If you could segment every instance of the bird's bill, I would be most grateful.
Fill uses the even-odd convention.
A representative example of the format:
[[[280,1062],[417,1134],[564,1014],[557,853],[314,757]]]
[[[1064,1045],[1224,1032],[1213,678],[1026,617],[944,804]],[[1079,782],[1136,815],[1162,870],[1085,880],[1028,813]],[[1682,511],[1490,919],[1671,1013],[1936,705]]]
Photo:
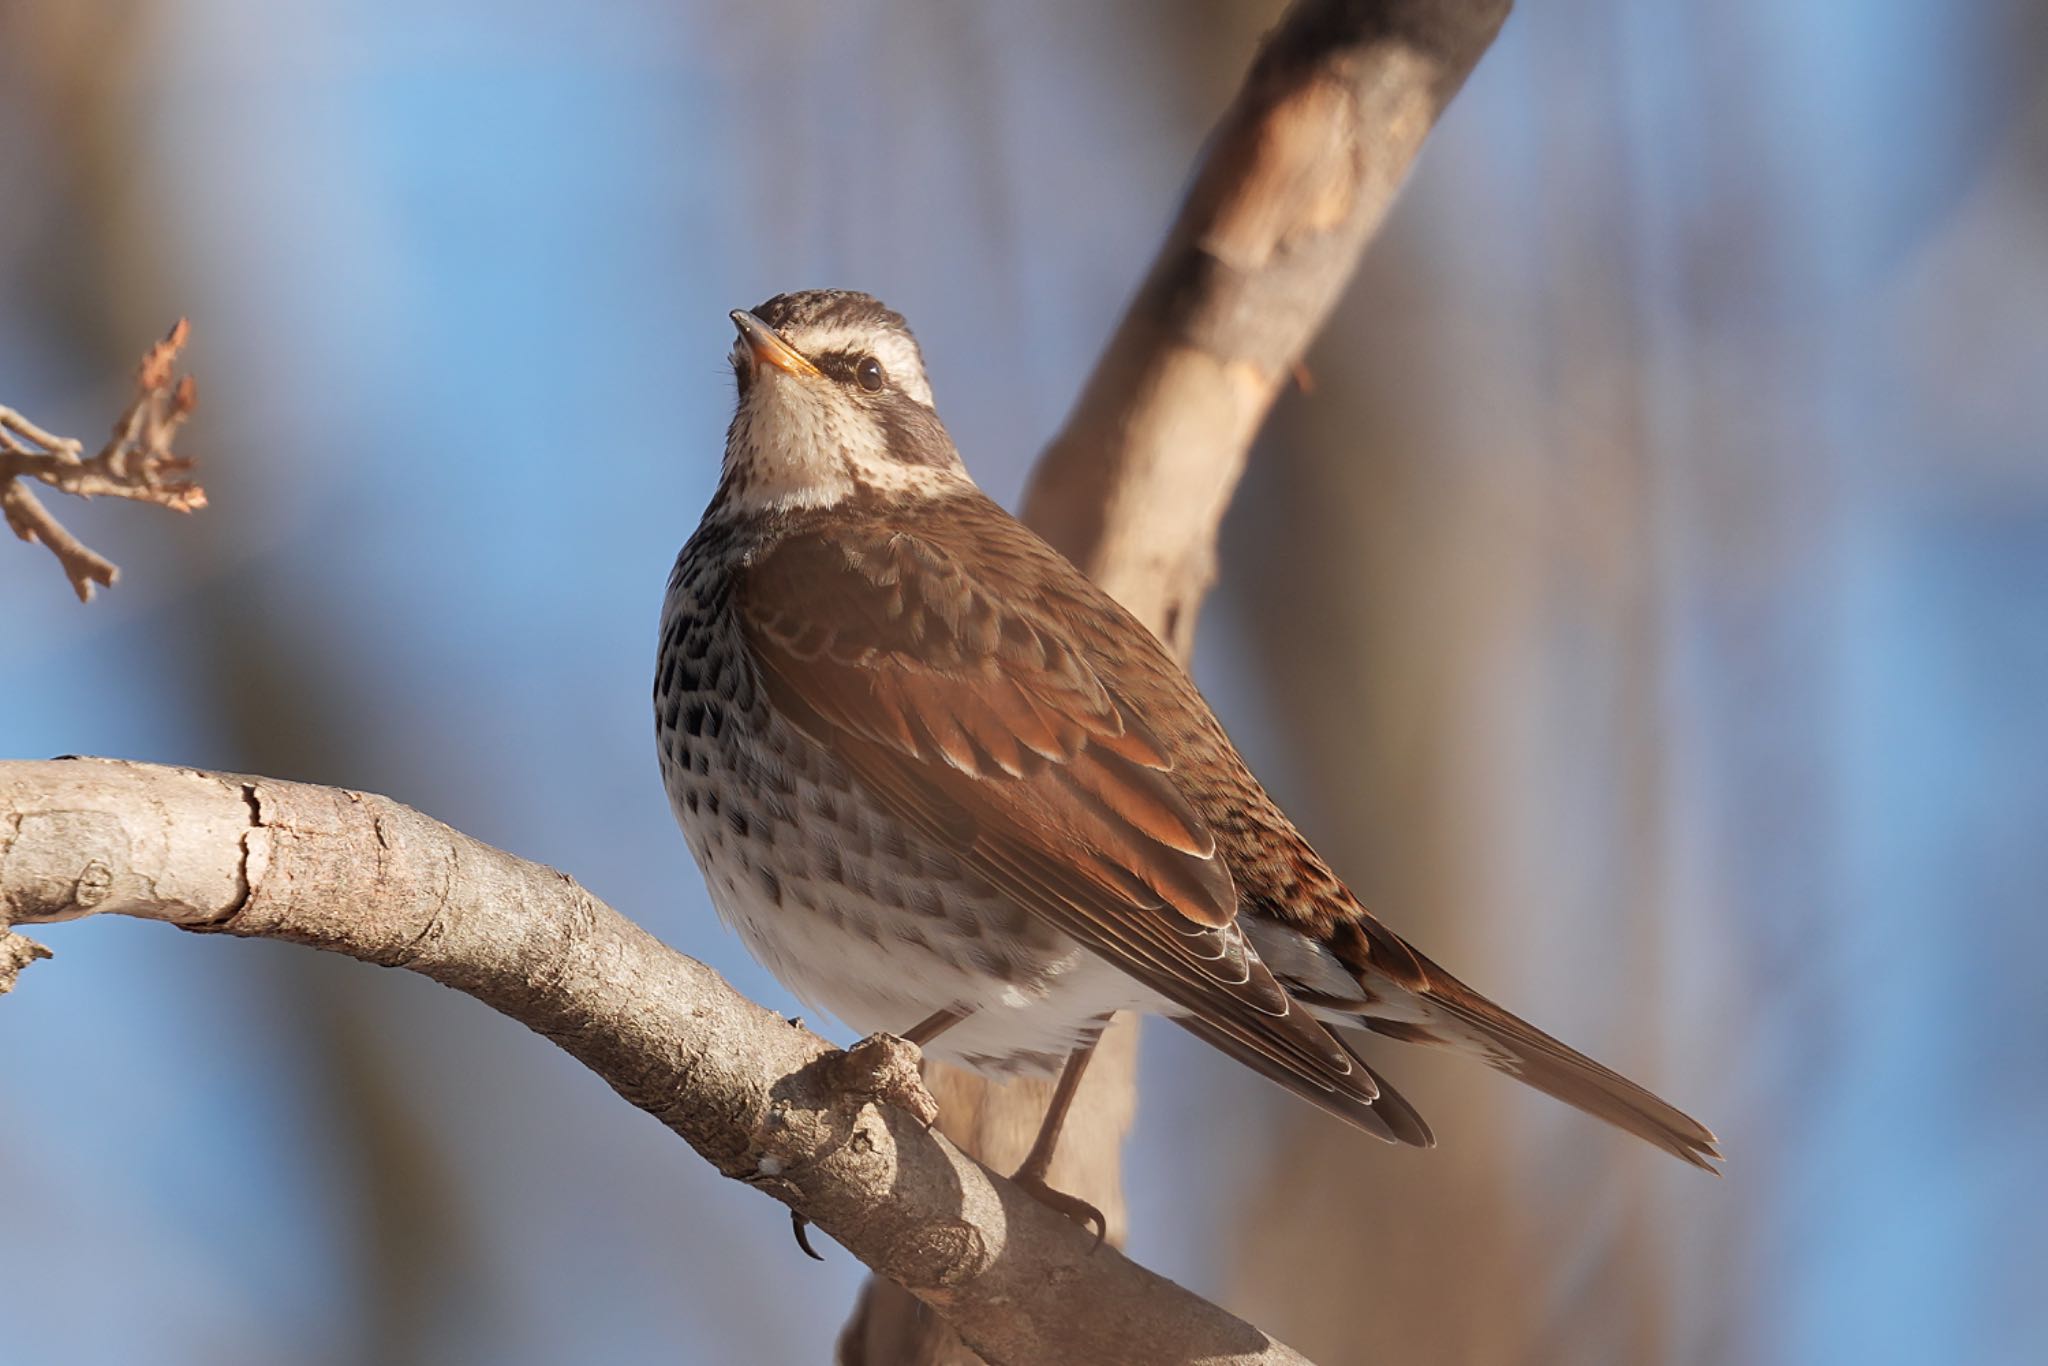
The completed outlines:
[[[756,364],[766,364],[791,375],[816,377],[822,373],[815,365],[787,343],[770,327],[747,310],[735,310],[729,315],[738,330],[740,338]]]

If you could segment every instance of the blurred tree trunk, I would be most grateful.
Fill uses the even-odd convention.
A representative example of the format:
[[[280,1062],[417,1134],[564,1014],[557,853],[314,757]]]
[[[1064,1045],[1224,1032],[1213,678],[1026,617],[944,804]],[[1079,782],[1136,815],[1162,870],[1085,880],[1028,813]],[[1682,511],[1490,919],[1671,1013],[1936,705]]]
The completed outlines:
[[[1369,906],[1490,995],[1653,1087],[1665,851],[1658,492],[1644,410],[1625,190],[1600,232],[1554,237],[1541,224],[1583,221],[1566,200],[1596,183],[1612,192],[1624,159],[1616,88],[1595,78],[1537,123],[1541,189],[1521,219],[1464,203],[1440,217],[1500,225],[1473,250],[1513,254],[1517,297],[1454,246],[1395,230],[1374,250],[1314,366],[1322,384],[1284,411],[1250,482],[1231,562],[1244,628],[1258,658],[1298,658],[1303,667],[1261,671],[1306,791],[1280,794]],[[1424,1154],[1376,1149],[1318,1116],[1292,1112],[1238,1233],[1238,1304],[1328,1366],[1360,1361],[1642,1363],[1666,1356],[1662,1273],[1648,1177],[1661,1159],[1602,1126],[1444,1055],[1382,1047],[1385,1069],[1431,1121],[1442,1146]]]
[[[1307,790],[1275,794],[1376,913],[1489,992],[1500,979],[1498,946],[1487,945],[1477,910],[1494,901],[1485,877],[1484,758],[1492,733],[1470,681],[1513,670],[1515,601],[1493,591],[1495,574],[1517,578],[1528,552],[1472,525],[1500,508],[1473,507],[1485,485],[1439,473],[1431,458],[1437,403],[1387,362],[1404,349],[1427,351],[1425,309],[1377,311],[1369,330],[1351,305],[1318,350],[1319,391],[1283,411],[1247,490],[1229,580],[1249,649],[1259,657],[1299,657],[1303,667],[1268,672],[1272,708]],[[1544,1287],[1525,1273],[1535,1247],[1514,1187],[1505,1088],[1443,1059],[1380,1049],[1373,1060],[1428,1118],[1442,1145],[1429,1153],[1383,1148],[1317,1116],[1281,1112],[1281,1135],[1243,1203],[1233,1295],[1327,1366],[1366,1360],[1493,1363],[1523,1360]],[[1376,281],[1413,249],[1384,240],[1365,272]],[[1459,554],[1483,537],[1488,555]]]

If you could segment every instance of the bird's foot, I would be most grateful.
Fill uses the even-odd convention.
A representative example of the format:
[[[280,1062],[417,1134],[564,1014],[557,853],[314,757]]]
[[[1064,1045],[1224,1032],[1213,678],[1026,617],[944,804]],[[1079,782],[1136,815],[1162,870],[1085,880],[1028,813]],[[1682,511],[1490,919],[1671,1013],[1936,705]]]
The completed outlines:
[[[838,1057],[833,1073],[836,1083],[848,1092],[882,1101],[906,1112],[928,1130],[935,1123],[939,1112],[937,1102],[923,1084],[921,1073],[922,1054],[917,1045],[885,1032],[863,1039]]]
[[[1037,1201],[1094,1233],[1094,1246],[1090,1249],[1091,1254],[1101,1246],[1106,1236],[1106,1218],[1097,1207],[1080,1198],[1057,1190],[1050,1186],[1042,1175],[1023,1167],[1011,1177],[1012,1181]]]

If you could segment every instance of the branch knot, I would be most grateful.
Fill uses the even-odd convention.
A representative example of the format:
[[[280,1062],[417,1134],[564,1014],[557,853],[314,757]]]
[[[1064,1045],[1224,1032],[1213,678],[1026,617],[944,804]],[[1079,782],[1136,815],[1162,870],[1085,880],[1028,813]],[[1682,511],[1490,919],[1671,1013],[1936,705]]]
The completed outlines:
[[[854,1098],[879,1100],[906,1112],[927,1130],[935,1123],[940,1109],[923,1082],[921,1070],[922,1055],[917,1046],[892,1034],[876,1034],[864,1039],[831,1061],[827,1074],[833,1088]]]
[[[0,994],[6,994],[12,990],[22,969],[36,961],[54,957],[49,949],[37,942],[7,930],[0,929]]]

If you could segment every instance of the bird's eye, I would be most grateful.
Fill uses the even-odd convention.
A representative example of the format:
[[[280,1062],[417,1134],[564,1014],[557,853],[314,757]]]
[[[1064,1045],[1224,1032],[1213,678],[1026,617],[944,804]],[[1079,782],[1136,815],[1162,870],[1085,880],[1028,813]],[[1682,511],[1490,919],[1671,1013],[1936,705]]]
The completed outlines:
[[[856,378],[861,388],[869,392],[879,392],[885,385],[886,377],[881,363],[873,355],[862,357],[856,367]]]

